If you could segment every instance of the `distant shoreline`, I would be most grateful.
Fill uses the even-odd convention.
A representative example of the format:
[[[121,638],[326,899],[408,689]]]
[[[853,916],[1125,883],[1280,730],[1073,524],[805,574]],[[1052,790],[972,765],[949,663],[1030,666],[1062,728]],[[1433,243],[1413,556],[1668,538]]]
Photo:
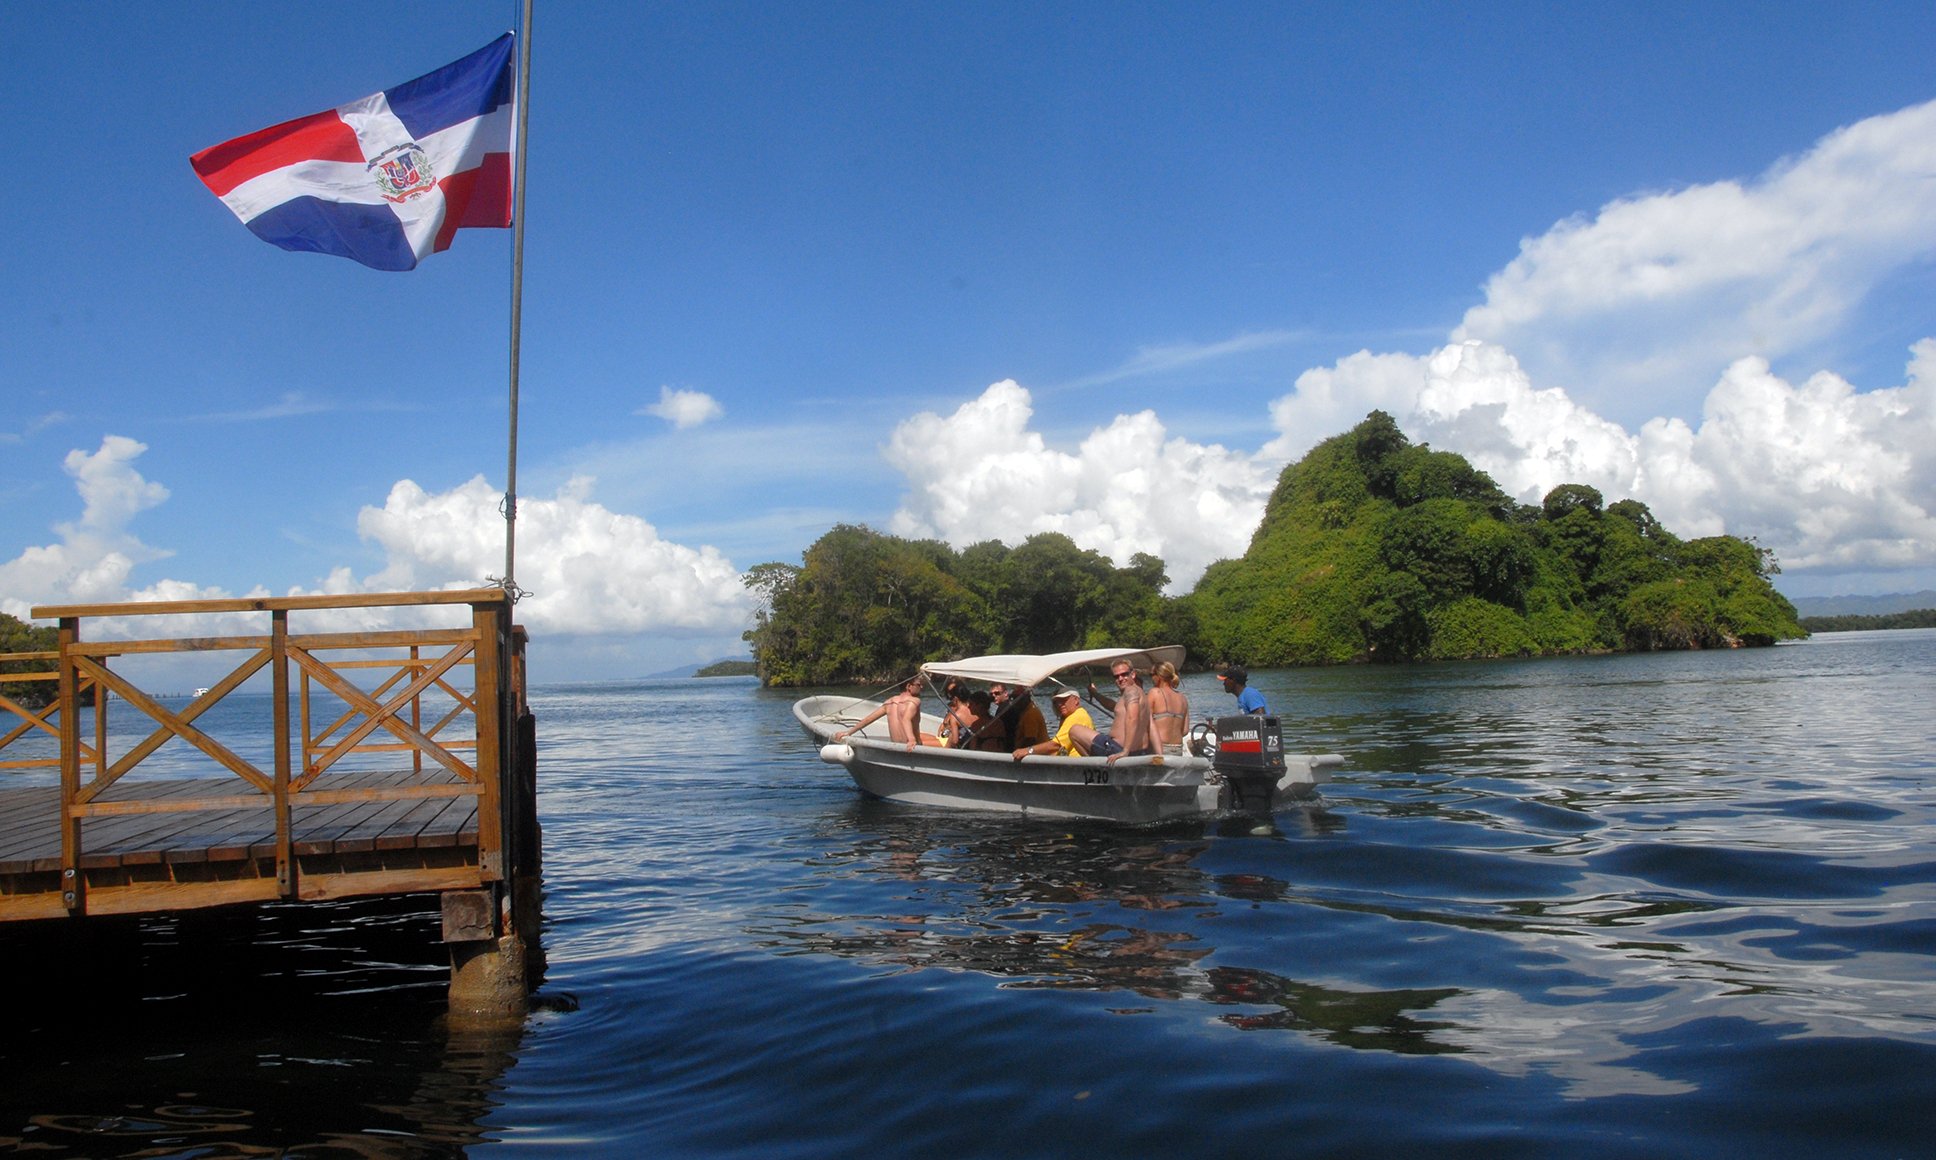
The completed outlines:
[[[1849,615],[1801,617],[1800,624],[1811,633],[1826,633],[1886,629],[1903,629],[1936,627],[1936,609],[1920,609],[1909,611],[1876,615]]]
[[[696,678],[757,675],[757,666],[753,661],[723,660],[702,667],[692,674]]]

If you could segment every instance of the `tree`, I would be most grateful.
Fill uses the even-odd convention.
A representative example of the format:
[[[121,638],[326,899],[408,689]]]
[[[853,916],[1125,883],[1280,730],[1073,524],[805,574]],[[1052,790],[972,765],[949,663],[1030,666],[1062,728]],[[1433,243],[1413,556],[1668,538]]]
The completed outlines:
[[[1452,498],[1431,499],[1397,511],[1386,523],[1380,538],[1380,557],[1388,569],[1413,574],[1433,599],[1450,599],[1472,590],[1472,564],[1466,532],[1472,516],[1466,504]]]
[[[8,614],[0,613],[0,654],[39,652],[51,652],[57,648],[58,634],[53,627],[36,627]],[[58,694],[56,681],[0,681],[0,694],[28,709],[38,709],[52,701]],[[48,660],[17,660],[0,662],[0,673],[46,673],[55,670],[55,662]]]
[[[1599,490],[1588,485],[1578,484],[1562,484],[1549,491],[1542,501],[1543,517],[1549,521],[1557,521],[1575,511],[1584,511],[1596,518],[1602,514],[1603,496]]]
[[[1426,651],[1430,640],[1430,627],[1426,617],[1430,596],[1419,578],[1410,572],[1385,572],[1367,586],[1361,613],[1362,630],[1369,659],[1382,662],[1396,662],[1416,659]]]
[[[901,539],[855,525],[838,525],[806,549],[800,567],[770,562],[748,571],[741,579],[758,597],[754,626],[747,633],[763,683],[782,686],[843,683],[885,685],[934,659],[999,651],[1047,653],[1090,645],[1186,643],[1197,637],[1194,619],[1180,603],[1160,594],[1168,575],[1161,559],[1140,553],[1124,569],[1056,532],[1038,535],[1011,549],[995,541],[980,542],[959,553],[940,541]]]
[[[1067,536],[1060,533],[1037,533],[1010,551],[999,601],[1004,620],[1002,642],[1007,652],[1044,653],[1075,647],[1086,640],[1108,604],[1108,584],[1114,569],[1108,560],[1094,551],[1081,549]]]

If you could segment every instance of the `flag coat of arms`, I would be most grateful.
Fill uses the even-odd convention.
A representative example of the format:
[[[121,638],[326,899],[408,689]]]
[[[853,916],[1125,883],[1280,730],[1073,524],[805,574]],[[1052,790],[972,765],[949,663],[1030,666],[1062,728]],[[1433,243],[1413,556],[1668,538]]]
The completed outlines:
[[[201,179],[259,238],[285,249],[339,255],[380,270],[410,270],[427,255],[447,249],[457,229],[468,227],[506,228],[511,224],[514,132],[513,37],[509,32],[481,50],[422,77],[322,113],[295,119],[200,151],[190,161]]]

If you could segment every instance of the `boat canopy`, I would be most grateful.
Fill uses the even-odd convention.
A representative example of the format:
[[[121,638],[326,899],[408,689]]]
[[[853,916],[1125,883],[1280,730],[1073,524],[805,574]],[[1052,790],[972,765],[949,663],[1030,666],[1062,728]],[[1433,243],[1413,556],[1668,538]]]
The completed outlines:
[[[1118,648],[1085,650],[1041,655],[1025,654],[991,655],[925,663],[920,671],[931,676],[948,676],[969,680],[1028,686],[1038,685],[1062,670],[1094,665],[1105,666],[1126,659],[1136,668],[1146,671],[1165,660],[1181,670],[1186,651],[1183,645],[1168,645],[1145,649]]]

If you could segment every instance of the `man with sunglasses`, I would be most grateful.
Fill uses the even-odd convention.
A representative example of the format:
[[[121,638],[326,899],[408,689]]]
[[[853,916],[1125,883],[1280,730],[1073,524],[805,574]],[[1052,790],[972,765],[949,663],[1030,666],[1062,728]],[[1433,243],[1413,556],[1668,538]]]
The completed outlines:
[[[1119,756],[1144,756],[1154,754],[1153,731],[1148,702],[1141,684],[1141,677],[1126,660],[1118,660],[1112,666],[1112,676],[1119,694],[1113,698],[1100,692],[1093,682],[1087,687],[1092,699],[1114,714],[1116,720],[1109,733],[1098,733],[1089,751],[1094,755],[1108,755],[1112,762]]]

